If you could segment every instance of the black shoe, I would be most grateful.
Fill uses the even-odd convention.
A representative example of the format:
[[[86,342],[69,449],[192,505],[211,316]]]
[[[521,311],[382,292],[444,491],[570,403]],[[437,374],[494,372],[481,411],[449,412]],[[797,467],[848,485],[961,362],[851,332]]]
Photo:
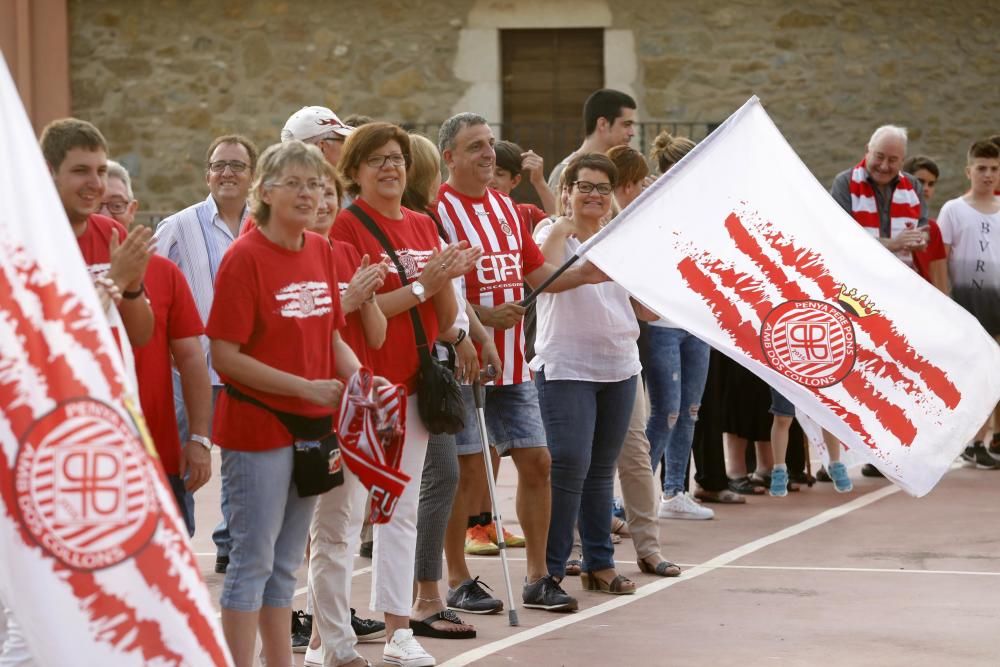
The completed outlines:
[[[453,610],[476,614],[490,614],[500,612],[503,608],[503,603],[488,593],[486,589],[492,590],[477,577],[475,579],[467,580],[455,589],[449,589],[447,597],[447,606]]]
[[[312,615],[306,614],[305,611],[297,610],[292,613],[291,622],[291,637],[292,651],[295,653],[305,653],[308,647],[312,630]]]
[[[229,557],[224,555],[217,555],[215,563],[214,571],[219,574],[225,574],[229,563]]]
[[[385,637],[386,633],[386,627],[384,622],[361,618],[357,616],[354,608],[351,608],[351,624],[358,641],[365,642],[377,640]]]
[[[862,466],[861,470],[861,474],[866,477],[879,478],[884,477],[883,473],[877,469],[874,465],[866,463]]]
[[[973,445],[966,447],[962,455],[962,459],[970,463],[973,463],[977,469],[986,470],[992,470],[1000,468],[1000,462],[993,458],[989,453],[985,445],[981,442],[976,442]]]
[[[816,481],[814,477],[810,477],[805,471],[799,471],[793,472],[789,471],[789,480],[790,484],[795,484],[811,486]]]
[[[359,556],[363,558],[371,559],[373,552],[373,541],[366,541],[361,544],[359,551]]]
[[[567,612],[576,611],[578,607],[578,601],[566,593],[556,581],[550,575],[546,575],[531,583],[525,582],[522,597],[524,607],[559,612]]]
[[[817,472],[815,477],[817,481],[822,482],[832,482],[832,479],[829,475],[825,467],[821,467]]]

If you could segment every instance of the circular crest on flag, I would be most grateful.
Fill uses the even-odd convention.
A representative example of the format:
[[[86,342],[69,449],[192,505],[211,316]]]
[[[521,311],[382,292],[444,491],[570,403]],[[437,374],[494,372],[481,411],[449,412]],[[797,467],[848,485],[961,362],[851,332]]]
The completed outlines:
[[[315,305],[315,300],[311,291],[304,286],[299,293],[298,296],[300,312],[304,315],[308,315],[313,312]]]
[[[73,569],[91,571],[110,567],[132,556],[148,543],[157,528],[161,512],[154,485],[157,472],[140,439],[126,421],[110,405],[88,398],[64,402],[33,424],[22,440],[15,466],[15,495],[21,522],[38,545],[52,556]]]
[[[823,388],[839,383],[852,371],[856,354],[856,341],[853,326],[846,316],[837,307],[827,303],[811,300],[783,302],[769,312],[762,323],[760,338],[765,357],[772,368],[795,382],[810,388]]]

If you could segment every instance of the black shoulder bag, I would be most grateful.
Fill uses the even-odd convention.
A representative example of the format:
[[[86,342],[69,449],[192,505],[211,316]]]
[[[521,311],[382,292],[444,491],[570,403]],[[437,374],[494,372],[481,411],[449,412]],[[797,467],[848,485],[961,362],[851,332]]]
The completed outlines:
[[[293,446],[293,478],[299,497],[305,497],[322,494],[342,484],[344,480],[341,455],[336,433],[333,429],[333,415],[313,418],[282,411],[273,408],[227,383],[225,389],[228,395],[235,399],[266,410],[275,416],[295,439]]]
[[[413,325],[414,335],[419,357],[418,388],[418,409],[421,419],[431,434],[445,433],[456,434],[464,429],[465,407],[460,387],[452,372],[431,354],[417,306],[409,310]],[[386,236],[370,217],[355,203],[347,209],[358,218],[371,234],[381,245],[395,266],[402,285],[409,284],[405,270]]]

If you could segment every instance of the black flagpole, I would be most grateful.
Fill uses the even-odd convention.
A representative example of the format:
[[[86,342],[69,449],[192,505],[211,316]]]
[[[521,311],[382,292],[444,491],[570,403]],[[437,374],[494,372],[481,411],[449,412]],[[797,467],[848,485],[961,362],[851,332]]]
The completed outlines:
[[[551,274],[548,278],[535,288],[521,301],[519,305],[526,308],[530,306],[535,300],[539,294],[576,262],[581,258],[578,254],[575,254]]]

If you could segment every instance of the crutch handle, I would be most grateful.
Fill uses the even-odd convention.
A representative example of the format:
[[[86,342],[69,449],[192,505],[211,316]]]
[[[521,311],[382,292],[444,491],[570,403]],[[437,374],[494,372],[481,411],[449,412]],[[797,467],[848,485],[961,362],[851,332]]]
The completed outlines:
[[[475,405],[478,410],[484,408],[484,404],[482,386],[480,380],[473,381],[472,387]]]

